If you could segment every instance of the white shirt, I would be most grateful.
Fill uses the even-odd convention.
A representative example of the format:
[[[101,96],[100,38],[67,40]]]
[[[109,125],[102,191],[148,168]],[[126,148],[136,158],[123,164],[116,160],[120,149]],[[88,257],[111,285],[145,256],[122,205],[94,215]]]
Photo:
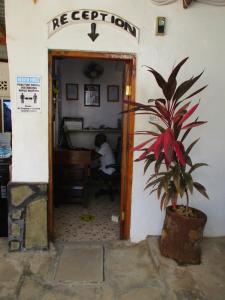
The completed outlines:
[[[116,170],[113,168],[106,168],[107,165],[115,164],[115,160],[113,152],[109,144],[105,142],[106,143],[103,143],[97,151],[101,156],[100,159],[100,163],[101,165],[99,169],[103,171],[105,173],[109,175],[110,175]]]

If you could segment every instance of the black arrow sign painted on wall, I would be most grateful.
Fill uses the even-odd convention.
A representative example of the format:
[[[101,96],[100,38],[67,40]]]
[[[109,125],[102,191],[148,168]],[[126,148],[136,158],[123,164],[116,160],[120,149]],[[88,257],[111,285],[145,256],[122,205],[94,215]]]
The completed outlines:
[[[96,23],[92,23],[91,26],[91,33],[88,33],[88,35],[91,39],[93,42],[94,42],[99,35],[100,34],[96,33]]]

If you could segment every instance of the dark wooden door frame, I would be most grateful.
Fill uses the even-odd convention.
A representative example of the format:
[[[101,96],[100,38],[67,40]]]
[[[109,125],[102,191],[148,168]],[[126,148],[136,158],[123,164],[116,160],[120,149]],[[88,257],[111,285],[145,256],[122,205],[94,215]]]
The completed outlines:
[[[48,119],[49,163],[49,181],[48,204],[48,232],[49,240],[53,240],[54,236],[53,195],[53,113],[52,90],[52,78],[53,58],[62,57],[86,59],[93,59],[116,60],[125,62],[124,97],[125,99],[129,99],[135,101],[136,66],[136,58],[134,54],[118,53],[75,51],[49,50],[49,58],[48,63],[49,69],[48,74],[49,94]],[[121,182],[121,195],[124,195],[121,199],[121,230],[120,235],[121,239],[130,239],[131,208],[132,186],[133,162],[133,152],[132,152],[134,132],[134,124],[135,118],[134,113],[130,113],[123,116],[123,125],[122,134],[123,138],[122,153]],[[123,109],[129,108],[129,104],[124,104]]]

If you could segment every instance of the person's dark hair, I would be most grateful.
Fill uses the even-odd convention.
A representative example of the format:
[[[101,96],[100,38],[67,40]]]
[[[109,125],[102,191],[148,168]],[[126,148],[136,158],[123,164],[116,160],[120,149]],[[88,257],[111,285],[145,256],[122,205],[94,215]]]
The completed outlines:
[[[101,145],[107,141],[107,138],[105,134],[104,133],[100,133],[96,135],[95,140],[95,145],[96,147],[100,147]]]

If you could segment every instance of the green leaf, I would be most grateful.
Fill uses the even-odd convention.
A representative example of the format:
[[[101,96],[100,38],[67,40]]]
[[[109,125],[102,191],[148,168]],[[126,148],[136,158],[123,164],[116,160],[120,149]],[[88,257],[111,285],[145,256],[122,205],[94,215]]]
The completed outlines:
[[[149,195],[150,195],[156,191],[157,191],[158,188],[156,188],[152,190]]]
[[[192,165],[192,161],[190,157],[191,156],[187,156],[186,158],[186,162],[191,168],[193,164]]]
[[[164,200],[164,208],[165,210],[168,205],[171,198],[169,193],[168,192]]]
[[[161,177],[159,178],[158,178],[151,182],[146,185],[144,190],[145,190],[150,187],[153,186],[158,183],[163,179],[161,178],[163,178],[165,177]]]
[[[145,174],[147,170],[151,163],[155,161],[155,157],[154,154],[151,154],[146,157],[146,162],[144,168],[144,174]]]
[[[157,192],[157,196],[159,200],[160,198],[160,197],[163,185],[163,182],[161,181],[158,186]]]
[[[166,130],[161,126],[158,124],[154,122],[148,122],[151,124],[157,127],[158,130],[162,133]]]
[[[185,190],[185,183],[182,178],[180,184],[180,189],[179,193],[181,198],[183,197]]]
[[[194,182],[193,184],[195,188],[196,188],[198,192],[202,194],[202,195],[208,199],[210,198],[208,196],[206,190],[204,186],[197,182]]]
[[[176,167],[173,175],[173,181],[177,191],[180,192],[180,173],[179,168]]]
[[[195,164],[190,168],[189,173],[190,174],[196,169],[203,166],[208,166],[208,164],[204,163],[197,163]]]
[[[192,177],[189,173],[185,173],[184,176],[186,183],[186,184],[188,188],[192,195],[193,191],[193,181]]]
[[[160,155],[158,159],[155,164],[155,173],[158,174],[160,167],[164,158],[164,154],[162,153],[160,153]]]
[[[161,199],[160,208],[162,210],[164,203],[165,200],[167,195],[168,194],[164,193]]]
[[[162,177],[164,177],[169,173],[165,172],[159,172],[161,173],[151,175],[147,181],[148,182],[149,182],[155,178],[157,178],[159,176],[165,175]]]
[[[185,152],[187,154],[189,154],[192,149],[199,140],[201,138],[196,139],[192,144],[191,143]]]
[[[163,187],[166,193],[168,193],[169,184],[168,183],[168,178],[165,176],[162,181]]]
[[[190,132],[192,128],[190,128],[186,130],[181,139],[181,142],[183,142]]]

